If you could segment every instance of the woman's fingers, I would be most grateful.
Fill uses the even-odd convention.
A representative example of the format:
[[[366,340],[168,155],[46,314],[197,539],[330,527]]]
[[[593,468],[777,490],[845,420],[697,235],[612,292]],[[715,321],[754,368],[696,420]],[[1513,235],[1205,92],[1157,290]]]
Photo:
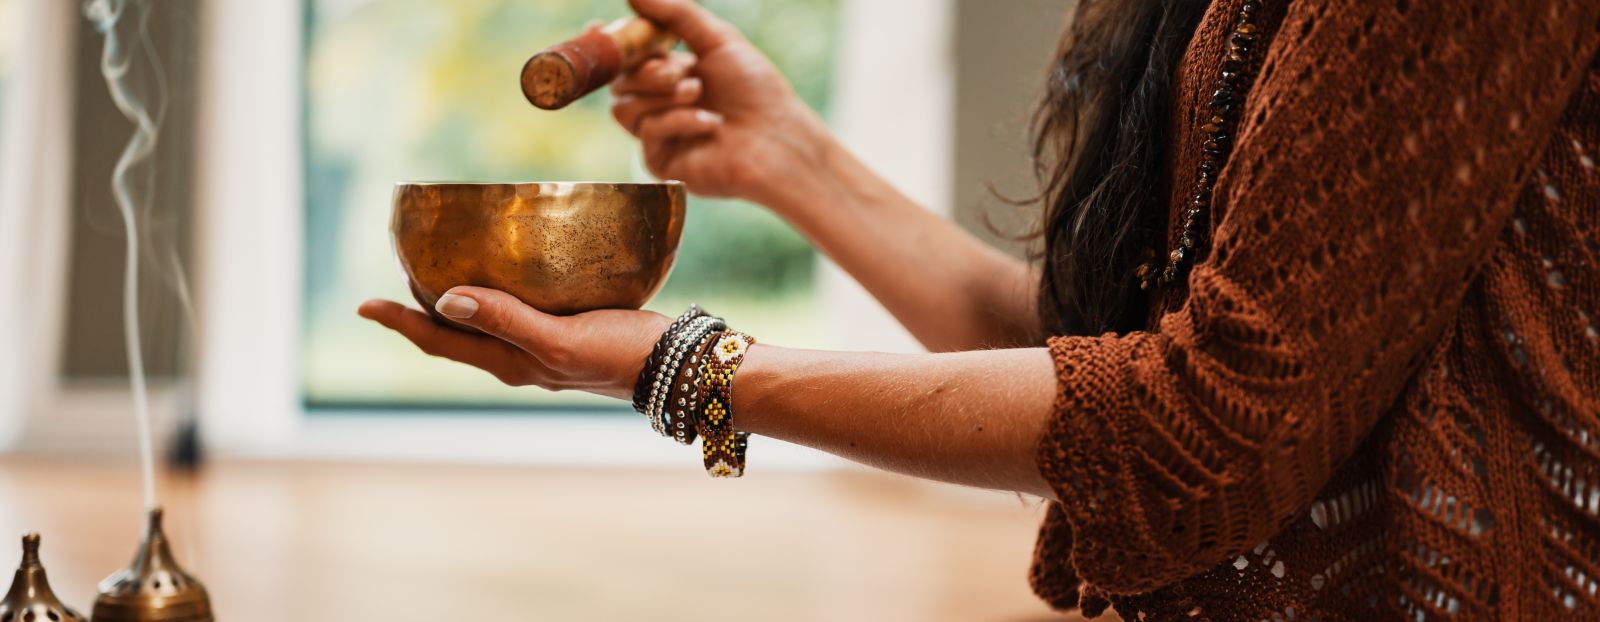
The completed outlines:
[[[439,313],[455,321],[475,328],[520,348],[551,367],[562,359],[565,346],[561,339],[560,330],[561,319],[536,310],[510,295],[497,290],[475,287],[455,287],[442,296],[435,307]]]
[[[667,56],[648,60],[633,71],[623,76],[612,85],[612,90],[615,95],[670,95],[680,88],[680,83],[690,78],[696,58],[693,54],[685,52],[672,52]]]
[[[692,105],[698,102],[702,91],[700,79],[691,78],[679,82],[675,92],[670,95],[655,96],[643,95],[622,95],[617,97],[613,104],[612,113],[617,122],[634,136],[639,136],[639,125],[644,118],[673,108]]]
[[[474,366],[489,372],[506,384],[517,385],[536,383],[549,373],[545,368],[522,350],[500,339],[451,329],[436,322],[426,314],[392,301],[384,300],[371,300],[362,304],[357,312],[363,317],[376,322],[403,335],[425,353]]]
[[[638,124],[637,136],[649,147],[663,145],[673,141],[698,137],[710,134],[720,128],[724,120],[722,116],[708,110],[697,108],[679,107],[644,117]]]
[[[693,177],[693,167],[685,168],[686,157],[692,155],[693,147],[700,143],[695,140],[714,134],[723,124],[724,119],[721,115],[704,109],[680,107],[648,116],[641,120],[637,134],[644,148],[644,158],[647,168],[656,176],[665,179],[683,179],[687,176]]]
[[[692,0],[630,0],[633,9],[640,15],[663,25],[669,30],[677,34],[695,52],[704,55],[738,39],[739,35],[736,29],[715,16]]]

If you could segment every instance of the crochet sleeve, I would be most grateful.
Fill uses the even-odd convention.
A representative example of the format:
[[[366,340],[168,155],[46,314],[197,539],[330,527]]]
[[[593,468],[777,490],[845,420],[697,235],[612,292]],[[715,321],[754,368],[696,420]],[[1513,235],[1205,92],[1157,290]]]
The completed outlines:
[[[1513,2],[1306,0],[1290,3],[1240,115],[1237,145],[1216,187],[1214,244],[1188,277],[1190,298],[1148,332],[1049,340],[1061,383],[1055,411],[1038,448],[1040,470],[1056,491],[1072,531],[1072,563],[1081,579],[1107,593],[1145,592],[1194,575],[1267,540],[1299,515],[1384,414],[1449,322],[1497,237],[1596,46],[1597,2],[1522,0]]]

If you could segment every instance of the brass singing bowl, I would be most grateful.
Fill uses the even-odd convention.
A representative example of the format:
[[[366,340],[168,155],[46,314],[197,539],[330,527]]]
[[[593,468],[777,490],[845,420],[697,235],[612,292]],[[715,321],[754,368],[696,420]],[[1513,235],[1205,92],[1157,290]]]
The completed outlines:
[[[638,309],[660,290],[673,266],[686,215],[686,193],[682,183],[398,183],[395,189],[391,227],[396,252],[416,300],[440,321],[460,327],[437,314],[433,306],[445,292],[460,285],[499,289],[546,313],[566,315],[601,309]]]

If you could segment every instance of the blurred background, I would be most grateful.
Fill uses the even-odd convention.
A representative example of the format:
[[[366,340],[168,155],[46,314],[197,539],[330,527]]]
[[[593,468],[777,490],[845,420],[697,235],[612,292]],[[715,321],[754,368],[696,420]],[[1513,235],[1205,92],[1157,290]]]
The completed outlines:
[[[692,451],[658,440],[626,405],[579,394],[504,387],[482,372],[419,355],[408,343],[355,317],[357,303],[372,296],[410,300],[388,241],[389,196],[396,181],[646,180],[635,142],[611,122],[607,95],[552,114],[524,102],[515,77],[529,54],[628,11],[624,0],[129,0],[115,33],[138,44],[125,75],[159,120],[156,148],[137,170],[142,253],[138,297],[162,473],[159,491],[180,556],[210,588],[228,620],[505,619],[1029,620],[1052,617],[1027,589],[1027,565],[1041,508],[1036,501],[879,474],[803,448],[757,438],[750,476],[734,483],[706,481]],[[142,518],[122,318],[124,233],[109,181],[135,128],[114,104],[101,71],[103,37],[70,0],[0,0],[0,448],[0,533],[41,530],[54,583],[70,604],[87,608],[95,583],[131,556]],[[991,188],[1019,197],[1032,191],[1025,122],[1073,0],[703,0],[763,49],[857,154],[922,203],[1015,254],[1035,213],[1003,204]],[[696,301],[770,343],[812,348],[914,352],[918,346],[878,305],[775,216],[747,203],[694,199],[675,272],[651,307],[669,315]],[[716,546],[659,537],[662,520],[719,536]]]

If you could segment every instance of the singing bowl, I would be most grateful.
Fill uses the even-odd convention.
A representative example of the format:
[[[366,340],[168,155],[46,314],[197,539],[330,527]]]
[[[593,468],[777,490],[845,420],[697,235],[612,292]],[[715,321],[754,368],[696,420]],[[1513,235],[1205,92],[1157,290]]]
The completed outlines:
[[[395,188],[391,228],[395,249],[415,299],[439,321],[461,327],[437,314],[433,306],[444,293],[457,286],[477,286],[502,290],[541,311],[564,316],[599,309],[638,309],[662,287],[674,263],[685,219],[686,194],[682,183],[598,183],[542,182],[538,183],[400,183]]]

